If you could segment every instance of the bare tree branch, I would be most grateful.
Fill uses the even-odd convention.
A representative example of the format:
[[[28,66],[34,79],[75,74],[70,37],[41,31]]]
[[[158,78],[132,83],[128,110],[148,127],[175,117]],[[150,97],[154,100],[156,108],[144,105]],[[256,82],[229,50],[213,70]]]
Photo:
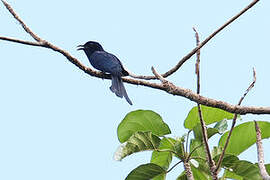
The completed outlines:
[[[203,139],[203,143],[206,154],[206,155],[212,176],[213,180],[217,180],[218,179],[217,174],[215,170],[216,168],[215,163],[212,158],[208,142],[207,128],[204,119],[203,121],[203,117],[201,109],[201,106],[198,102],[197,104],[199,117],[202,131]],[[197,76],[197,93],[199,96],[200,92],[200,49],[198,49],[196,53],[197,56],[195,68],[195,72]],[[200,44],[199,35],[195,28],[193,26],[194,33],[195,31],[196,43],[197,48]]]
[[[263,180],[270,180],[270,177],[266,170],[264,163],[264,154],[262,144],[261,131],[259,126],[255,120],[254,121],[255,125],[256,137],[257,153],[258,157],[258,164],[260,171],[261,177],[262,175]]]
[[[154,75],[161,81],[162,85],[166,90],[168,93],[173,94],[174,92],[178,87],[176,86],[175,85],[164,78],[154,69],[154,67],[151,68],[151,69]]]
[[[170,86],[164,86],[164,84],[156,83],[124,77],[123,81],[127,83],[136,85],[140,85],[160,90],[167,92],[171,94],[184,97],[194,102],[204,105],[225,110],[226,111],[243,115],[248,113],[255,114],[270,114],[270,107],[248,107],[236,105],[232,105],[226,102],[204,97],[193,92],[189,89],[186,89],[175,85],[166,80]],[[29,33],[33,35],[31,36],[36,36],[40,42],[32,42],[16,39],[4,37],[0,37],[1,40],[4,40],[22,44],[34,46],[38,46],[50,49],[54,51],[58,52],[64,56],[72,63],[80,69],[91,76],[104,79],[111,79],[110,75],[99,72],[92,69],[84,65],[76,58],[72,56],[66,51],[40,38],[33,33]],[[26,32],[32,32],[19,17],[11,7],[3,0],[2,1],[9,11],[13,13],[14,18],[20,22],[22,22],[24,28]]]
[[[3,0],[2,1],[2,2],[8,10],[13,16],[21,25],[26,32],[32,36],[30,37],[33,37],[37,42],[41,42],[43,40],[40,38],[31,31],[29,27],[26,26],[26,25],[14,11],[8,3]]]
[[[186,174],[188,180],[194,180],[193,174],[191,168],[190,164],[188,163],[190,162],[184,162],[183,165],[184,163],[184,167]]]
[[[13,42],[27,45],[36,46],[44,47],[41,43],[28,41],[21,40],[7,37],[4,37],[0,36],[0,39],[3,40]]]
[[[160,75],[163,76],[165,78],[171,75],[175,72],[189,59],[201,48],[207,43],[216,35],[226,27],[238,18],[248,10],[256,4],[260,0],[253,0],[251,3],[237,14],[230,19],[228,21],[215,31],[209,36],[199,45],[182,58],[174,67],[165,73]],[[152,79],[156,79],[156,77],[154,76],[136,75],[132,75],[132,77],[140,79],[150,80]]]
[[[169,81],[164,78],[155,70],[153,66],[151,68],[152,72],[155,76],[156,78],[160,80],[162,84],[171,83]]]
[[[220,167],[226,151],[227,147],[229,143],[232,132],[236,123],[237,115],[237,113],[235,113],[234,116],[232,123],[231,128],[228,134],[228,136],[226,140],[225,144],[219,159],[216,167],[216,172],[218,172]],[[254,86],[256,82],[256,72],[254,67],[253,70],[253,80],[252,82],[247,89],[243,95],[240,99],[238,103],[239,107],[240,106],[242,102],[248,93]]]

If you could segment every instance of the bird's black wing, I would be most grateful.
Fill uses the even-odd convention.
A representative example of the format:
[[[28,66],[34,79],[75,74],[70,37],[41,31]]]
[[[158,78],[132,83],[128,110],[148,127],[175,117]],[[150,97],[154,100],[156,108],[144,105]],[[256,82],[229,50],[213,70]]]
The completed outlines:
[[[122,72],[121,71],[122,75],[123,76],[128,76],[129,74],[125,69],[123,66],[123,64],[121,62],[115,55],[111,54],[114,58],[116,62],[117,61],[121,66]]]
[[[95,51],[90,57],[90,62],[94,68],[95,68],[101,71],[106,72],[111,74],[120,75],[122,74],[122,65],[120,61],[113,55],[104,51]]]

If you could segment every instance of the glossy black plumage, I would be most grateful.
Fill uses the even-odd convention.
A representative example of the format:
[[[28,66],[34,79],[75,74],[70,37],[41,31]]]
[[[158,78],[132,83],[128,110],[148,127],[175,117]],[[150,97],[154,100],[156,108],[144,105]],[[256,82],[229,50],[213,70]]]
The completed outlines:
[[[98,42],[90,41],[83,45],[79,45],[78,51],[79,50],[84,50],[89,60],[91,65],[95,68],[105,73],[107,73],[111,74],[112,80],[112,84],[110,88],[111,91],[121,98],[124,96],[127,102],[131,105],[132,105],[132,103],[128,96],[126,91],[121,77],[129,75],[129,74],[124,68],[122,64],[118,58],[114,55],[105,51],[104,50]]]

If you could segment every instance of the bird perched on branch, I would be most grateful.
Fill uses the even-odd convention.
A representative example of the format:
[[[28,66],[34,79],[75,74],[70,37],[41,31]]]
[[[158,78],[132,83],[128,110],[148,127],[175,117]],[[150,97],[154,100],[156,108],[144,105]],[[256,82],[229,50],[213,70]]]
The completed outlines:
[[[97,42],[91,41],[89,41],[83,45],[81,45],[77,46],[79,50],[83,50],[87,56],[89,60],[91,65],[95,68],[105,73],[109,73],[111,76],[112,80],[112,84],[110,88],[111,91],[121,98],[124,96],[127,102],[131,105],[132,105],[132,103],[128,96],[126,91],[121,77],[124,76],[128,76],[129,74],[124,68],[122,64],[118,58],[116,56],[105,51],[104,50],[101,45]]]

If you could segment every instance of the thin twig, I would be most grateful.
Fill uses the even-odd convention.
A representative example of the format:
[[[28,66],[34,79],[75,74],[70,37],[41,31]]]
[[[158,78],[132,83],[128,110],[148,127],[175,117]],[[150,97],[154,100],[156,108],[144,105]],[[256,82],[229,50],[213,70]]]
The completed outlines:
[[[185,151],[187,154],[188,150],[188,146],[189,136],[192,130],[189,130],[187,134],[186,145],[186,151]]]
[[[240,99],[238,103],[239,107],[240,106],[242,102],[248,93],[254,86],[256,82],[256,71],[254,67],[253,68],[253,81],[252,82],[243,95]]]
[[[2,0],[2,2],[8,10],[13,16],[21,25],[26,32],[31,35],[31,37],[35,39],[38,42],[42,42],[43,40],[31,31],[31,30],[20,18],[11,7],[6,1]]]
[[[230,19],[228,21],[215,31],[203,41],[202,42],[200,45],[195,48],[181,59],[174,67],[165,73],[160,75],[163,76],[165,78],[171,75],[175,72],[189,59],[201,48],[206,44],[216,35],[226,27],[233,22],[248,10],[256,4],[260,0],[253,0],[250,4],[233,17]],[[132,77],[140,79],[150,80],[153,79],[158,79],[154,76],[137,75],[133,75]]]
[[[211,154],[208,142],[207,130],[206,125],[203,119],[201,108],[200,104],[196,105],[198,106],[198,112],[201,125],[203,138],[203,142],[206,154],[207,159],[210,167],[212,173],[212,169],[215,169],[215,164],[211,156]]]
[[[218,172],[220,167],[225,154],[226,149],[228,145],[232,132],[236,123],[237,115],[238,114],[234,114],[234,116],[232,122],[231,128],[230,130],[224,146],[223,150],[217,163],[216,170],[216,172]]]
[[[200,71],[199,73],[200,67],[200,49],[198,49],[198,51],[196,53],[197,57],[195,67],[195,73],[197,76],[197,94],[200,94]],[[199,35],[196,29],[195,28],[194,26],[193,29],[194,33],[195,32],[196,44],[197,48],[200,44],[200,42]]]
[[[232,132],[236,123],[237,115],[239,114],[235,113],[233,119],[230,131],[229,132],[223,149],[217,164],[216,168],[216,172],[218,172],[220,167],[225,154],[227,148],[229,143]],[[238,103],[238,106],[240,106],[242,102],[251,89],[253,88],[256,82],[256,72],[254,67],[253,70],[253,80],[252,82],[247,89],[243,95],[240,99]]]
[[[200,94],[200,49],[198,49],[198,51],[196,53],[196,58],[197,56],[195,67],[195,73],[197,76],[197,94]],[[199,35],[195,28],[196,27],[193,27],[194,32],[195,32],[196,44],[197,48],[200,44]],[[199,102],[198,105],[199,107]]]
[[[257,152],[258,158],[258,164],[260,171],[261,177],[262,175],[263,180],[270,180],[270,177],[266,170],[264,163],[264,154],[263,150],[262,143],[261,131],[259,126],[257,122],[254,120],[255,125],[256,137]]]
[[[38,42],[34,42],[22,40],[12,38],[6,37],[4,37],[0,36],[1,41],[2,40],[18,43],[28,45],[35,46],[44,47],[44,45],[42,45],[42,44]]]
[[[181,160],[175,164],[168,170],[167,171],[166,173],[168,173],[173,169],[179,164],[184,161]]]
[[[206,155],[210,169],[212,176],[213,179],[216,180],[218,179],[217,174],[215,171],[216,168],[215,163],[212,158],[208,142],[207,128],[204,119],[203,121],[203,117],[201,109],[201,106],[198,102],[197,104],[199,117],[202,131],[204,148],[206,153]],[[197,57],[196,61],[195,72],[197,76],[197,94],[200,94],[200,49],[198,49],[198,50],[196,53]],[[193,26],[194,33],[195,31],[196,43],[197,48],[200,44],[199,35],[195,28]]]
[[[164,91],[174,95],[181,96],[200,104],[216,108],[222,109],[229,112],[243,115],[248,113],[255,114],[270,114],[270,107],[250,107],[238,106],[232,105],[226,102],[208,98],[197,94],[188,89],[173,85],[171,82],[169,87],[162,84],[128,78],[124,77],[122,81],[129,83],[129,84],[140,85]],[[84,65],[76,58],[72,56],[66,51],[48,42],[43,40],[43,41],[39,46],[34,42],[23,41],[21,40],[4,37],[1,37],[0,39],[33,46],[38,46],[50,49],[54,51],[58,52],[64,56],[72,63],[80,69],[91,76],[103,79],[111,79],[110,75],[105,74],[94,70]],[[2,2],[7,4],[9,9],[14,15],[15,19],[19,21],[18,17],[15,12],[6,2],[2,0]]]
[[[154,67],[151,68],[153,74],[160,80],[164,88],[166,88],[166,91],[171,94],[177,87],[175,85],[164,78],[154,69]]]
[[[157,72],[153,66],[151,68],[152,72],[155,76],[155,77],[161,81],[163,85],[164,84],[169,82]]]

